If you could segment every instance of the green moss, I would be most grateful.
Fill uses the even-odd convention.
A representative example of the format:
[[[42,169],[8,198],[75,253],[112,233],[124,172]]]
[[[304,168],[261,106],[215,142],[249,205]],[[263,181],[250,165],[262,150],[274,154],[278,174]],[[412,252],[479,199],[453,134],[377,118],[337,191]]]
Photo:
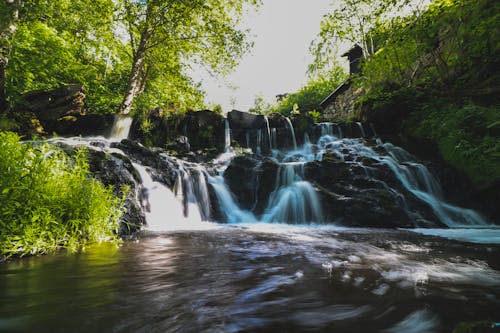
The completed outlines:
[[[0,150],[2,154],[0,161],[0,227],[2,231],[0,235],[0,255],[8,257],[14,255],[33,255],[53,252],[60,248],[66,248],[74,252],[89,243],[105,241],[117,241],[116,232],[122,212],[123,200],[114,196],[111,188],[104,187],[101,183],[90,177],[84,151],[79,151],[72,159],[62,151],[47,144],[34,145],[21,143],[18,135],[7,132],[0,132]]]
[[[478,186],[489,183],[493,180],[500,178],[500,142],[499,138],[500,128],[500,107],[496,106],[485,107],[472,104],[461,106],[447,104],[440,107],[436,105],[424,107],[419,112],[413,112],[403,126],[405,132],[416,138],[429,140],[436,143],[443,158],[462,171]]]

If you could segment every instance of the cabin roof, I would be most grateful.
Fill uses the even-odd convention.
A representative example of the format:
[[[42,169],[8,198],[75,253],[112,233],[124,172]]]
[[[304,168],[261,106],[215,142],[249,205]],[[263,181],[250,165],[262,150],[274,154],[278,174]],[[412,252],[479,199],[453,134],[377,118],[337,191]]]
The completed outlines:
[[[321,107],[325,107],[336,99],[337,96],[347,90],[347,89],[350,85],[350,79],[348,78],[342,82],[338,87],[323,100],[320,104]]]

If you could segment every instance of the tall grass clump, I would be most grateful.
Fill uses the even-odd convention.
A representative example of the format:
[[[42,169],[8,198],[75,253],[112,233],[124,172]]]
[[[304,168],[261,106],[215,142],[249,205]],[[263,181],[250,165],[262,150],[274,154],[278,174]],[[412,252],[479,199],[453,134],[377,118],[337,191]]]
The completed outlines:
[[[116,232],[122,212],[123,200],[114,196],[111,189],[89,176],[88,164],[83,150],[79,150],[71,158],[64,151],[45,143],[30,144],[21,142],[19,135],[8,132],[0,132],[0,256],[9,257],[15,255],[33,255],[53,252],[60,248],[66,248],[72,252],[78,250],[88,243],[117,240]]]

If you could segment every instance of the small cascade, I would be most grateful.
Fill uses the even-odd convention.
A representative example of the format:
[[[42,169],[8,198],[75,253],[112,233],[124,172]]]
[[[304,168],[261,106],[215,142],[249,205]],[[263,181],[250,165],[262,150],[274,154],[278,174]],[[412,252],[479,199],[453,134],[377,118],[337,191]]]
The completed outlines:
[[[264,119],[266,124],[267,138],[269,150],[272,150],[273,148],[271,137],[271,132],[270,127],[269,120],[267,116],[264,116]]]
[[[259,155],[263,154],[262,153],[262,129],[258,129],[260,130],[257,130],[256,141],[256,153]]]
[[[341,126],[338,124],[337,123],[336,128],[338,133],[337,134],[339,135],[336,135],[340,138],[343,138],[344,137]]]
[[[378,135],[373,124],[371,123],[370,122],[370,127],[372,131],[374,137],[378,137]]]
[[[120,141],[128,138],[131,126],[133,119],[132,117],[125,115],[115,115],[115,116],[111,132],[109,139],[111,141]]]
[[[478,226],[488,224],[479,214],[472,210],[458,207],[444,202],[442,198],[442,190],[438,183],[426,167],[421,164],[411,161],[411,155],[402,149],[386,142],[383,146],[390,156],[379,156],[378,158],[391,169],[404,186],[418,198],[429,205],[440,220],[449,227]]]
[[[225,119],[225,133],[224,131],[225,137],[224,135],[225,141],[224,152],[229,152],[229,151],[231,147],[231,134],[230,125],[228,119]]]
[[[293,144],[293,149],[296,150],[297,150],[297,143],[295,134],[293,126],[289,118],[285,118],[286,120],[287,127],[289,128],[290,134],[291,139]]]
[[[215,192],[219,203],[220,209],[224,215],[228,223],[252,222],[256,222],[256,218],[251,212],[241,209],[234,200],[233,196],[225,183],[223,176],[219,175],[217,176],[209,176],[208,179],[209,184],[211,185]]]
[[[142,182],[142,206],[145,212],[147,225],[148,229],[154,231],[160,231],[179,226],[185,226],[186,219],[184,213],[183,207],[171,190],[161,183],[154,181],[147,171],[145,167],[134,162],[134,167],[140,175]],[[189,222],[202,222],[200,221],[192,220]]]
[[[263,222],[272,222],[298,224],[310,223],[312,222],[321,223],[323,220],[320,203],[315,190],[309,182],[303,180],[303,171],[304,163],[285,163],[280,165],[274,191],[270,195],[268,206],[262,218]]]
[[[311,144],[309,136],[307,132],[305,132],[304,135],[304,145],[309,145]]]
[[[439,219],[443,223],[450,227],[477,226],[486,225],[487,223],[482,217],[473,210],[461,208],[447,203],[443,200],[442,191],[440,185],[425,166],[414,161],[412,156],[404,150],[389,143],[381,144],[382,148],[387,152],[387,155],[381,155],[377,153],[358,139],[344,139],[340,140],[329,136],[324,136],[318,141],[318,145],[321,149],[316,155],[315,159],[321,159],[322,154],[327,150],[331,153],[335,154],[340,160],[344,160],[343,151],[347,151],[354,156],[376,160],[387,166],[393,173],[403,186],[420,200],[428,205]]]
[[[245,133],[246,144],[246,148],[251,148],[250,143],[250,134],[248,130]]]
[[[318,124],[320,125],[321,132],[321,136],[327,136],[325,135],[333,136],[333,124],[328,122]]]
[[[363,126],[361,122],[356,122],[356,124],[360,131],[362,137],[365,138],[366,136],[366,134]]]
[[[197,221],[208,221],[210,218],[210,202],[205,171],[198,165],[191,169],[187,168],[183,163],[179,163],[178,168],[178,173],[176,182],[174,186],[174,191],[177,198],[182,203],[184,216],[191,218]]]
[[[277,138],[277,130],[276,128],[272,128],[271,131],[271,142],[272,142],[271,146],[272,148],[270,149],[278,149]]]

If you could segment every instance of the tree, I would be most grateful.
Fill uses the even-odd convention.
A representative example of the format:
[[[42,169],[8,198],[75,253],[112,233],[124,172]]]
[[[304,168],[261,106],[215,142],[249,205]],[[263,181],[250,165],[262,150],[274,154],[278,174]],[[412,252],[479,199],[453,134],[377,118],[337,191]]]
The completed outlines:
[[[0,112],[7,110],[8,104],[6,91],[7,73],[7,69],[12,48],[13,38],[17,28],[17,23],[19,16],[19,11],[21,4],[21,0],[2,0],[0,3],[0,18],[3,23],[0,27],[0,101]]]
[[[338,52],[339,45],[347,45],[350,47],[356,44],[362,47],[365,56],[369,57],[375,53],[377,46],[374,40],[373,32],[375,28],[382,24],[386,24],[392,20],[421,10],[425,0],[343,0],[332,3],[333,11],[326,14],[320,24],[320,32],[316,40],[311,43],[310,49],[314,56],[314,61],[310,68],[310,72],[319,71],[325,68],[331,68],[335,63]]]
[[[125,115],[131,111],[134,101],[145,89],[150,79],[150,68],[154,66],[152,54],[161,53],[175,59],[177,63],[169,68],[172,73],[181,78],[185,76],[190,63],[195,62],[201,64],[214,73],[223,74],[236,65],[236,60],[251,46],[246,40],[246,32],[238,29],[237,25],[248,5],[258,6],[258,0],[233,1],[213,0],[141,0],[123,0],[123,21],[128,31],[129,41],[132,51],[132,58],[130,72],[127,85],[119,112]]]

